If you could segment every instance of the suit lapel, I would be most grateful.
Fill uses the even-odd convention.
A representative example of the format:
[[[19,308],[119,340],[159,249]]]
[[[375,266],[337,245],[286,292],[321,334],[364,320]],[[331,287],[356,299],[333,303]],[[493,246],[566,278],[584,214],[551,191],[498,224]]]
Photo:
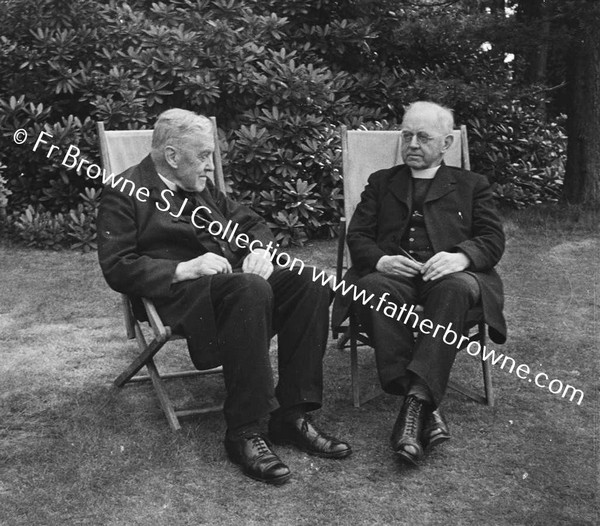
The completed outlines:
[[[184,203],[184,199],[180,192],[170,190],[158,174],[153,161],[149,155],[140,163],[140,167],[144,176],[144,181],[150,193],[149,197],[162,212],[173,222],[177,222],[190,223],[190,219],[185,214],[181,214],[181,209]],[[189,215],[196,206],[189,198],[183,210]],[[164,210],[167,205],[164,200],[166,199],[170,205],[167,210]],[[161,195],[165,190],[170,191],[165,194]]]
[[[161,207],[165,207],[161,194],[167,187],[158,175],[153,161],[152,160],[150,154],[147,157],[143,159],[139,166],[140,171],[143,175],[143,180],[150,193],[150,199],[156,202],[161,202]],[[173,204],[178,197],[169,195],[169,201]]]
[[[388,186],[388,191],[392,194],[402,203],[406,206],[409,211],[412,207],[412,182],[409,167],[405,165],[397,166],[397,169],[390,178],[390,182]]]
[[[161,193],[168,188],[158,175],[153,161],[149,155],[140,164],[140,169],[145,175],[146,185],[150,192],[150,198],[156,201],[160,201],[163,208],[164,206],[164,200]],[[217,220],[223,222],[225,218],[210,195],[206,188],[203,192],[194,194],[194,202],[188,201],[185,210],[192,211],[198,204],[206,206],[213,211],[209,220]],[[178,191],[167,195],[170,202],[179,208],[183,203],[183,199]]]
[[[207,250],[211,249],[202,242],[202,237],[196,227],[192,225],[189,215],[196,207],[200,205],[208,207],[212,213],[205,212],[204,210],[199,210],[196,214],[201,222],[203,219],[209,223],[215,221],[221,222],[223,233],[226,229],[227,221],[208,190],[207,188],[203,192],[195,194],[193,200],[188,200],[184,209],[184,213],[180,214],[183,204],[183,200],[179,193],[167,194],[167,199],[172,205],[170,209],[160,213],[162,213],[174,223],[186,223],[194,234],[194,238]],[[140,168],[145,175],[145,180],[150,193],[150,199],[160,203],[161,211],[166,206],[164,200],[161,194],[167,188],[165,184],[158,175],[154,163],[149,155],[140,164]],[[213,239],[221,246],[222,250],[229,250],[233,252],[237,249],[232,244],[213,235],[206,230],[206,235]],[[178,217],[173,216],[170,211],[178,215]]]
[[[455,177],[451,170],[443,163],[442,163],[432,182],[428,192],[425,198],[425,203],[436,200],[453,191],[455,187],[456,181]]]

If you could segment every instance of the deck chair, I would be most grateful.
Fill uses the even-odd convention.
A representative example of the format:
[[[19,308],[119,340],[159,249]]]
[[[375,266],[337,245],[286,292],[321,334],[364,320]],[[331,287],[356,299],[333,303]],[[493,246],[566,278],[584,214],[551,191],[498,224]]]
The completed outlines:
[[[139,354],[135,359],[114,381],[115,386],[122,387],[131,382],[144,382],[151,381],[162,409],[172,430],[177,431],[182,429],[178,418],[222,410],[222,404],[190,409],[176,409],[169,396],[163,380],[169,379],[222,374],[222,367],[205,370],[191,370],[165,373],[160,374],[154,361],[155,356],[167,342],[185,338],[173,332],[170,327],[163,324],[152,301],[146,298],[141,299],[144,312],[153,334],[153,339],[148,344],[139,322],[134,315],[134,305],[127,295],[121,294],[121,302],[124,318],[127,338],[136,340],[138,346]],[[151,147],[152,130],[132,130],[106,131],[103,122],[97,122],[98,134],[103,167],[109,172],[120,173],[131,166],[138,164],[150,151]],[[219,190],[225,190],[217,132],[216,120],[211,118],[215,135],[214,172],[214,183]],[[147,370],[147,375],[136,374],[145,366]]]
[[[345,268],[351,266],[350,257],[346,244],[346,229],[351,219],[370,174],[378,170],[388,168],[402,163],[401,154],[401,131],[373,131],[359,130],[351,131],[342,125],[341,130],[343,162],[344,217],[341,221],[337,258],[336,276],[339,283]],[[371,346],[368,336],[361,330],[355,309],[351,307],[347,325],[333,328],[333,336],[338,339],[337,346],[341,349],[350,348],[351,376],[353,405],[357,407],[382,393],[381,390],[362,397],[359,374],[358,346]],[[460,130],[454,130],[454,140],[452,146],[443,159],[447,165],[470,169],[466,126],[461,126]],[[484,395],[480,395],[471,389],[452,380],[448,383],[450,388],[461,393],[478,402],[492,406],[494,402],[490,364],[482,359]],[[476,308],[468,313],[466,331],[472,328],[476,331],[469,335],[469,342],[478,341],[483,346],[485,342],[485,325],[481,310]],[[416,310],[422,313],[423,309],[420,305]]]

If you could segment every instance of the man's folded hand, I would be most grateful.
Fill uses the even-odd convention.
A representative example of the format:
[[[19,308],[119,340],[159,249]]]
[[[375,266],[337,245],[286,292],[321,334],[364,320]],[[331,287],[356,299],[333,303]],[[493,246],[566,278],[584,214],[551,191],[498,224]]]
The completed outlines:
[[[269,259],[269,251],[261,249],[256,249],[248,254],[244,260],[242,266],[243,273],[257,274],[265,279],[268,279],[272,273],[274,268],[273,265]]]
[[[434,280],[448,274],[465,270],[470,264],[469,258],[463,252],[450,253],[442,251],[436,254],[423,264],[421,271],[424,281]]]
[[[419,274],[422,267],[422,263],[417,262],[404,256],[399,255],[391,256],[387,255],[381,257],[377,263],[376,270],[384,274],[399,275],[406,277],[413,277]]]
[[[204,276],[232,272],[232,268],[229,262],[225,257],[209,252],[191,260],[180,262],[176,268],[175,274],[173,278],[173,283],[194,279]]]

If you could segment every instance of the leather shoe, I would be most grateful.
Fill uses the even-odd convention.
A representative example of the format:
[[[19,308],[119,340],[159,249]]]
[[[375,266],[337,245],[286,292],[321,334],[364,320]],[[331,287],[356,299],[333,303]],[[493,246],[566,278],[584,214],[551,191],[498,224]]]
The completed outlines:
[[[271,444],[259,433],[248,433],[234,438],[226,437],[224,442],[226,451],[230,460],[240,466],[245,474],[253,479],[272,484],[279,485],[284,483],[290,478],[291,474],[289,469],[270,448]]]
[[[439,408],[428,413],[425,420],[422,438],[423,444],[426,448],[430,449],[439,444],[450,439],[451,437],[448,425],[445,421]]]
[[[393,428],[391,439],[392,449],[399,455],[401,459],[411,464],[416,465],[417,461],[423,456],[423,447],[420,439],[424,426],[426,415],[430,412],[427,404],[413,395],[406,396]]]
[[[349,444],[339,440],[324,433],[315,427],[308,415],[302,415],[290,421],[279,418],[271,418],[269,425],[269,436],[274,443],[282,445],[291,444],[303,451],[309,454],[325,458],[344,458],[351,454],[352,450]]]

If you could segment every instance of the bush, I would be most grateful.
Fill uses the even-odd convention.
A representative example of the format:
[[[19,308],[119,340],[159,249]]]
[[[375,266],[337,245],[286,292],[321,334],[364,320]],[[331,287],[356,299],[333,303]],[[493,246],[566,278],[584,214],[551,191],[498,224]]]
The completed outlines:
[[[64,216],[62,213],[54,214],[44,209],[43,205],[34,206],[30,205],[21,213],[14,213],[12,224],[14,229],[13,236],[18,240],[22,242],[29,247],[52,249],[57,250],[65,246],[66,238],[66,224]]]
[[[1,174],[0,177],[0,208],[5,209],[8,204],[8,197],[13,194],[7,187],[8,181]],[[0,175],[7,167],[4,165],[0,164]]]
[[[41,204],[34,206],[29,204],[23,212],[14,212],[8,221],[9,229],[9,235],[12,239],[29,247],[58,250],[65,248],[79,249],[85,252],[97,249],[96,238],[96,222],[100,193],[97,189],[86,188],[85,193],[81,195],[82,203],[78,204],[76,209],[71,209],[68,214],[50,212]]]
[[[291,242],[300,243],[308,236],[320,235],[333,236],[333,227],[340,221],[339,194],[341,147],[337,130],[330,124],[334,115],[343,115],[348,108],[342,93],[346,76],[342,74],[335,75],[325,67],[316,68],[311,65],[297,64],[295,53],[286,54],[282,49],[258,65],[263,72],[254,74],[249,80],[252,91],[258,97],[257,108],[244,111],[239,118],[240,127],[229,133],[232,188],[236,196],[247,202],[270,222],[278,240],[285,246]]]
[[[515,94],[501,42],[486,54],[479,47],[483,38],[503,30],[502,24],[488,16],[463,16],[456,7],[451,18],[446,10],[419,11],[395,1],[247,0],[173,0],[169,2],[77,0],[14,0],[0,3],[0,68],[7,73],[0,88],[0,163],[7,164],[5,194],[10,190],[8,217],[24,242],[54,247],[75,244],[84,250],[95,247],[94,213],[86,199],[86,187],[98,184],[61,165],[59,155],[47,157],[48,147],[30,152],[41,130],[52,135],[51,142],[63,152],[74,144],[86,159],[99,164],[95,121],[104,120],[108,129],[151,127],[158,114],[169,107],[181,107],[217,117],[221,131],[223,159],[227,182],[235,197],[248,203],[268,220],[281,244],[301,243],[310,236],[334,236],[341,212],[341,160],[339,126],[396,127],[407,103],[422,98],[438,101],[456,109],[457,122],[469,122],[473,167],[498,183],[497,197],[514,207],[555,199],[561,185],[564,135],[559,121],[547,125],[535,115],[534,104]],[[12,134],[21,127],[30,135],[25,145],[15,145]],[[62,239],[55,230],[60,226],[67,229]],[[33,235],[34,225],[46,234]]]
[[[469,122],[471,136],[475,139],[471,144],[471,162],[496,182],[496,194],[501,203],[516,208],[547,202],[557,202],[561,191],[566,158],[566,137],[563,125],[565,117],[560,115],[556,121],[546,124],[540,119],[537,101],[524,102],[514,101],[512,104],[494,108],[489,108],[478,118],[473,118]]]

